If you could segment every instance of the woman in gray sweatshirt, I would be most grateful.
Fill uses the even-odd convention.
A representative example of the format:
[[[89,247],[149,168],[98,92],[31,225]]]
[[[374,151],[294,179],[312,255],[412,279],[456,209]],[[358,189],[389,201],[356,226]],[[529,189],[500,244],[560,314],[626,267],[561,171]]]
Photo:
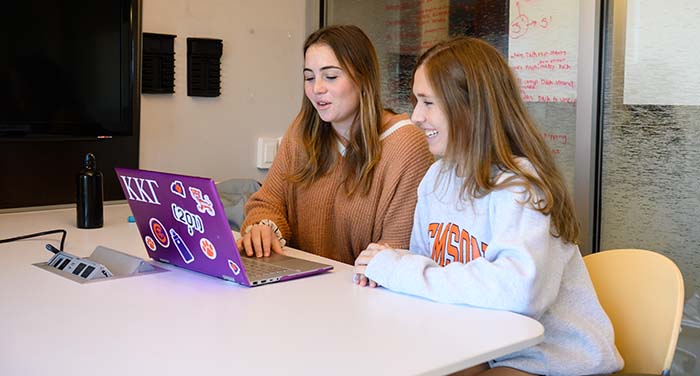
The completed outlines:
[[[538,345],[491,361],[470,371],[484,375],[588,375],[614,372],[622,368],[623,361],[615,346],[611,322],[600,305],[576,243],[579,229],[566,185],[540,132],[529,116],[520,97],[517,82],[506,61],[495,48],[478,39],[461,37],[437,44],[419,59],[413,78],[413,96],[416,104],[411,119],[424,130],[432,153],[442,158],[430,168],[420,185],[409,250],[398,250],[374,243],[361,253],[355,264],[356,282],[363,286],[377,286],[442,302],[511,311],[539,320],[545,328],[545,340]]]

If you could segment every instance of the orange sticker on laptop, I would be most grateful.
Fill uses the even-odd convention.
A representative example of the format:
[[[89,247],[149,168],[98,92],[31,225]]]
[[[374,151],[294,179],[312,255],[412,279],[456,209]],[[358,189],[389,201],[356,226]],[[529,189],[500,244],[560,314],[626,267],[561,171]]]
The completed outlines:
[[[232,260],[228,260],[228,263],[230,268],[235,276],[237,276],[239,275],[241,270],[239,266],[234,262]]]
[[[200,189],[193,187],[189,187],[189,191],[192,198],[197,204],[197,210],[201,213],[206,213],[213,217],[216,214],[214,209],[213,204],[208,195],[202,193]]]
[[[200,245],[200,249],[201,249],[205,256],[212,260],[214,260],[217,256],[215,247],[214,247],[213,243],[206,238],[201,238],[199,243]]]
[[[182,182],[178,180],[174,180],[171,184],[170,188],[171,192],[183,198],[186,198],[186,194],[184,186]]]
[[[156,244],[154,240],[150,236],[146,236],[144,239],[145,243],[150,250],[152,251],[156,251]]]
[[[152,233],[158,243],[164,248],[168,248],[170,244],[170,240],[166,231],[164,227],[160,221],[154,217],[149,220],[149,225]]]

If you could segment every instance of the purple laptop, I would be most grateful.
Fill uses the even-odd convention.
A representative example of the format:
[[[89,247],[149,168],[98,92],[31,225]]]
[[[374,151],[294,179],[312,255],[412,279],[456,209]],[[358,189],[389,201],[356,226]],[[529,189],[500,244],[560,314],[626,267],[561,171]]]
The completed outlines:
[[[152,259],[234,282],[246,286],[254,286],[299,278],[332,270],[332,266],[277,254],[264,258],[249,258],[240,254],[213,180],[204,178],[133,169],[115,168],[120,183],[130,207],[148,254]]]

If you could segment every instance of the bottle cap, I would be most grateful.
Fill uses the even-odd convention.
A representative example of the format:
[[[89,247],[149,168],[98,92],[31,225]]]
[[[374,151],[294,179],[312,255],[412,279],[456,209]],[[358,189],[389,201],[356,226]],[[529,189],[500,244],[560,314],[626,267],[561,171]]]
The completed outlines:
[[[88,170],[95,170],[96,168],[96,160],[94,154],[90,153],[87,153],[85,157],[84,163],[84,167]]]

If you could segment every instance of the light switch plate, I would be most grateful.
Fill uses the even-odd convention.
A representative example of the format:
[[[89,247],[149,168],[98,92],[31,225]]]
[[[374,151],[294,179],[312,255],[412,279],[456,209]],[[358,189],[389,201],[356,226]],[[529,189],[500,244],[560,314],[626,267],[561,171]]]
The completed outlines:
[[[257,150],[256,167],[260,169],[269,169],[273,162],[277,152],[278,146],[278,138],[271,138],[259,137],[257,143]]]

